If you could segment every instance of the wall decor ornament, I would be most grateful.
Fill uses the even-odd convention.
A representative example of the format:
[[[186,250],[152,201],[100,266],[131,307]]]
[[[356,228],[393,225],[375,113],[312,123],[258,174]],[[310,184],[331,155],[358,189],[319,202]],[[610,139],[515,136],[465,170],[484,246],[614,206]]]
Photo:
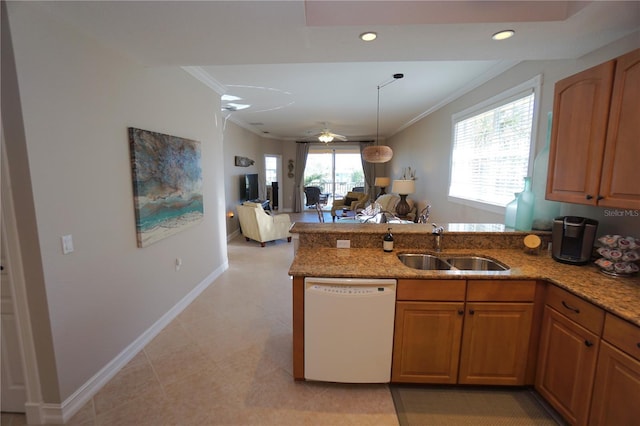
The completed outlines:
[[[236,156],[235,157],[235,166],[245,167],[249,167],[255,163],[255,161],[246,157]]]
[[[294,172],[293,174],[294,167],[294,163],[293,159],[289,159],[288,162],[288,177],[290,178],[294,178]]]
[[[200,222],[204,212],[203,207],[201,153],[200,142],[188,139],[130,127],[128,131],[129,137],[136,223],[137,246],[143,248]]]

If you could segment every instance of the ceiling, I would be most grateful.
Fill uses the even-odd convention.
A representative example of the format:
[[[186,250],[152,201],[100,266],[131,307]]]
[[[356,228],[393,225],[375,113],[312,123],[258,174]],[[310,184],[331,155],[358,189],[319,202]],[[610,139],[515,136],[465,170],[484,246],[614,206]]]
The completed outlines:
[[[583,2],[557,1],[319,1],[238,1],[96,1],[44,2],[39,4],[60,19],[146,66],[180,66],[219,92],[241,98],[232,102],[251,106],[238,111],[223,99],[223,114],[230,120],[262,136],[285,140],[310,139],[325,127],[352,140],[376,139],[377,92],[380,96],[379,137],[389,137],[438,108],[522,61],[577,58],[634,32],[640,37],[640,1],[605,1]],[[491,40],[491,34],[507,28],[517,31],[513,38],[499,42]],[[363,31],[376,31],[379,37],[373,42],[363,42],[358,37]],[[394,73],[403,73],[405,78],[393,80]]]

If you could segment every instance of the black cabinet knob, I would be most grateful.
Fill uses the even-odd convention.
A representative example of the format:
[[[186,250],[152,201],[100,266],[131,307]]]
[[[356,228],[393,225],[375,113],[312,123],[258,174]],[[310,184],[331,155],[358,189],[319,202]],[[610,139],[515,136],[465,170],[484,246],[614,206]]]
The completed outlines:
[[[593,196],[589,194],[588,194],[584,197],[588,200],[594,199],[593,198]]]
[[[472,309],[470,309],[469,312],[470,315],[474,315],[475,311]]]
[[[458,315],[462,315],[464,314],[464,310],[461,309],[457,311]]]
[[[590,340],[585,340],[585,344],[588,348],[589,347],[593,346],[593,342],[589,341]]]

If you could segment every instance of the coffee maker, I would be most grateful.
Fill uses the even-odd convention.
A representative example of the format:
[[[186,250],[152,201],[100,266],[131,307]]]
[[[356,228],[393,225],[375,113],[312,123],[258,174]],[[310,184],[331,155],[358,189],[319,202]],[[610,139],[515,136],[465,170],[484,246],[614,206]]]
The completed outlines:
[[[587,218],[575,216],[563,216],[554,219],[552,229],[552,257],[557,261],[570,264],[581,265],[588,263],[591,257],[593,246],[595,239],[598,221]]]

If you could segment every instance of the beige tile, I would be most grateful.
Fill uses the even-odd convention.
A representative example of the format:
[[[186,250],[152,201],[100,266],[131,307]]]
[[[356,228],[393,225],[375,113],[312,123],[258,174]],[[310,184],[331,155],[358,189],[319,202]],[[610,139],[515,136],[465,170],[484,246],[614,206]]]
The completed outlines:
[[[70,426],[93,426],[95,423],[95,412],[94,403],[93,399],[88,402],[70,419],[64,424]]]
[[[116,408],[96,416],[96,426],[157,426],[177,424],[176,417],[172,408],[161,389],[157,388],[145,393],[141,394]]]
[[[191,336],[178,321],[174,321],[166,326],[144,349],[144,352],[151,358],[156,358],[181,347],[187,346],[194,343],[193,339]]]
[[[152,356],[148,354],[152,366],[160,383],[164,385],[179,380],[187,375],[204,369],[213,364],[204,354],[200,347],[194,343],[183,346],[169,348],[161,354]]]
[[[126,403],[132,398],[134,398],[141,394],[149,392],[153,390],[160,390],[160,385],[152,368],[149,362],[136,362],[125,367],[93,397],[94,407],[96,415],[112,410]]]
[[[293,258],[293,246],[284,242],[264,247],[237,239],[228,244],[230,268],[205,291],[138,354],[73,419],[75,426],[101,425],[154,425],[206,426],[213,425],[398,425],[390,393],[387,386],[357,386],[293,381],[292,370],[291,282],[286,272]]]

